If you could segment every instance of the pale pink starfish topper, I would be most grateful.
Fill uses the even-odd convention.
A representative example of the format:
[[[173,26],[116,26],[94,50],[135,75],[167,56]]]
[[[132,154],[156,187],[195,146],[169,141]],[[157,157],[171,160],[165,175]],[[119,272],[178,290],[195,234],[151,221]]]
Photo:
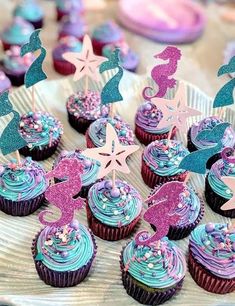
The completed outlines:
[[[232,192],[233,195],[231,199],[224,204],[221,208],[221,210],[228,210],[235,209],[235,177],[222,177],[221,179],[224,183],[225,184],[227,185]]]

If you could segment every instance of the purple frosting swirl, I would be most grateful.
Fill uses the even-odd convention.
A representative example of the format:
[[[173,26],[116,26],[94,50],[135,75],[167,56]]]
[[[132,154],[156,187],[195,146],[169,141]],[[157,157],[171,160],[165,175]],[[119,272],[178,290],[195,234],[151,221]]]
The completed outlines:
[[[52,53],[53,57],[53,59],[62,61],[66,61],[65,60],[62,56],[65,52],[80,52],[82,48],[82,45],[80,41],[76,38],[72,36],[68,36],[60,39],[59,43],[54,49]]]
[[[87,27],[81,16],[77,15],[79,14],[72,14],[68,15],[63,18],[60,27],[59,32],[59,36],[73,36],[79,39],[82,39],[87,30]]]
[[[123,35],[122,31],[118,25],[114,22],[109,20],[97,27],[94,31],[92,35],[92,38],[98,41],[100,41],[107,44],[120,41],[123,39]]]

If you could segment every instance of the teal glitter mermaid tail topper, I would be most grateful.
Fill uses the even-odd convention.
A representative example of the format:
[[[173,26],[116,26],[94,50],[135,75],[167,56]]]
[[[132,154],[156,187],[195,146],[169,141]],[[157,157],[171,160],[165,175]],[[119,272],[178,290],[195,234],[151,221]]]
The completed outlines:
[[[28,88],[34,85],[43,80],[47,79],[47,75],[43,72],[42,65],[46,56],[46,50],[42,45],[39,35],[41,30],[39,29],[40,30],[36,30],[31,34],[29,42],[22,46],[21,51],[21,56],[23,56],[28,53],[31,52],[35,52],[40,49],[41,53],[34,61],[29,68],[25,75],[25,84],[26,88]]]
[[[18,112],[14,110],[8,96],[9,94],[8,92],[4,92],[4,93],[0,95],[0,117],[7,116],[5,115],[13,114],[13,117],[3,131],[0,138],[0,148],[3,155],[6,155],[16,151],[27,145],[26,141],[20,136],[19,132],[19,128],[20,116]]]

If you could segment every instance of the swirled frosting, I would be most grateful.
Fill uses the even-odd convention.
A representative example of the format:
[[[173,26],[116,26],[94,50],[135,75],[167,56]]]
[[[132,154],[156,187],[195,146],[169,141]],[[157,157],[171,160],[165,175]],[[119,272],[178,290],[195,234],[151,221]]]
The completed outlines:
[[[59,139],[63,132],[63,128],[61,122],[54,117],[48,113],[41,111],[35,112],[29,112],[21,117],[20,126],[20,133],[22,137],[26,140],[30,149],[37,147],[41,148],[41,147],[49,145],[50,146],[54,141]]]
[[[157,128],[157,127],[162,118],[162,114],[161,110],[157,108],[157,107],[154,103],[150,102],[145,102],[138,108],[135,119],[135,124],[142,129],[147,132],[153,134],[163,134],[169,132],[170,128],[171,127],[167,127],[160,129]]]
[[[52,53],[53,57],[53,59],[62,61],[66,61],[65,60],[62,56],[65,52],[80,52],[82,48],[82,45],[80,41],[74,37],[72,36],[67,36],[65,37],[64,37],[59,40],[59,44],[55,47]]]
[[[84,167],[84,169],[82,175],[81,174],[82,184],[84,186],[88,186],[92,184],[97,180],[97,176],[99,169],[100,165],[99,162],[86,157],[83,155],[81,150],[78,150],[74,151],[66,152],[68,151],[62,151],[61,153],[55,161],[54,166],[56,166],[61,160],[69,158],[76,158],[83,163]]]
[[[71,13],[70,15],[64,16],[61,22],[59,30],[59,36],[73,36],[79,39],[82,39],[84,35],[87,31],[87,27],[85,23],[81,17],[76,13]]]
[[[56,0],[56,5],[59,10],[65,12],[63,13],[68,13],[73,12],[82,13],[84,9],[83,0]]]
[[[120,116],[116,116],[113,118],[108,117],[106,118],[101,118],[92,123],[89,128],[88,131],[90,137],[95,146],[98,147],[102,146],[105,144],[106,134],[106,129],[107,123],[109,123],[114,127],[119,139],[120,143],[124,145],[130,145],[134,144],[134,134],[129,124],[122,120]]]
[[[18,46],[11,46],[11,48],[5,52],[3,59],[3,67],[6,73],[25,73],[28,69],[34,60],[35,58],[33,54],[31,53],[27,53],[25,56],[21,57],[20,52],[20,47]]]
[[[181,142],[171,139],[169,143],[167,139],[164,139],[159,141],[158,140],[151,143],[145,148],[143,155],[143,160],[150,168],[155,174],[162,176],[171,176],[185,172],[185,170],[179,168],[179,164],[184,157],[189,154],[189,151],[183,146]]]
[[[2,40],[10,44],[14,45],[22,45],[28,42],[30,37],[30,36],[34,30],[34,27],[28,22],[21,18],[22,17],[16,16],[13,20],[11,24],[3,31],[1,36]]]
[[[134,240],[128,243],[123,252],[123,263],[126,271],[134,278],[145,285],[152,288],[158,289],[162,289],[171,287],[175,286],[178,282],[184,278],[186,271],[186,264],[184,256],[179,248],[173,242],[169,241],[167,237],[161,239],[159,246],[157,242],[154,243],[149,246],[138,246]]]
[[[28,21],[32,21],[31,22],[37,21],[43,18],[43,11],[40,5],[34,0],[24,0],[15,8],[14,13],[13,11],[14,16],[19,16]]]
[[[124,69],[134,71],[138,65],[139,61],[139,58],[137,54],[128,46],[126,42],[122,41],[124,42],[118,42],[114,44],[109,44],[103,47],[105,48],[102,49],[102,53],[105,57],[109,58],[111,54],[115,49],[115,48],[119,48],[120,50],[120,61],[121,65]]]
[[[95,120],[101,117],[107,116],[109,111],[109,107],[101,105],[101,101],[100,94],[99,92],[95,91],[88,90],[87,94],[85,95],[84,91],[79,91],[75,94],[71,95],[68,99],[66,103],[67,111],[71,114],[77,118],[84,118],[88,120]]]
[[[129,224],[140,215],[142,208],[142,201],[139,193],[130,185],[123,181],[119,180],[115,180],[115,190],[112,189],[112,182],[109,180],[103,180],[105,181],[98,182],[91,187],[88,194],[88,203],[91,210],[93,214],[98,220],[107,225],[113,227],[119,227],[124,226]]]
[[[109,20],[95,28],[92,35],[92,38],[98,41],[100,41],[107,44],[117,42],[122,40],[123,38],[123,34],[121,28],[114,22],[110,20]]]
[[[42,166],[38,163],[34,161],[28,156],[26,159],[22,161],[21,165],[19,165],[14,161],[6,165],[1,166],[0,173],[0,196],[6,199],[14,201],[25,201],[33,199],[40,195],[44,193],[48,186],[47,181],[45,177],[45,172]]]
[[[7,90],[9,90],[11,87],[11,83],[10,79],[6,76],[4,72],[0,70],[0,94]]]
[[[208,223],[207,225],[203,224],[195,228],[190,237],[189,244],[189,248],[190,252],[195,259],[204,267],[213,274],[221,278],[230,279],[235,278],[235,229],[228,229],[228,225],[224,224],[218,224]]]
[[[179,196],[180,201],[179,202],[174,214],[181,216],[176,224],[176,226],[186,226],[195,222],[199,215],[201,207],[201,202],[199,198],[195,192],[190,186],[184,185],[184,190]],[[157,199],[150,202],[149,203],[149,207],[158,203]],[[158,187],[151,191],[151,195],[153,195],[160,187],[159,185]]]
[[[213,146],[216,144],[211,142],[198,140],[196,138],[199,133],[204,130],[207,129],[211,130],[216,126],[224,121],[214,116],[212,116],[204,119],[199,122],[192,125],[191,127],[190,134],[191,140],[194,145],[198,149],[208,148],[209,146]],[[222,139],[223,148],[226,147],[233,147],[235,144],[235,133],[232,127],[228,127],[226,130]]]
[[[75,271],[81,268],[87,264],[91,260],[94,255],[95,247],[90,233],[88,229],[77,221],[73,221],[67,226],[58,228],[52,227],[45,227],[38,236],[36,248],[37,252],[36,261],[41,261],[43,265],[50,269],[54,271],[62,272],[69,271]]]

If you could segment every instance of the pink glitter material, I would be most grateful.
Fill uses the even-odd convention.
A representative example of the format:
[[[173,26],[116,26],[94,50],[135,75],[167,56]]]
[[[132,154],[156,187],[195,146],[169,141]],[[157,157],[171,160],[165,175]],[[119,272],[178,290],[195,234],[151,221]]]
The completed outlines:
[[[156,227],[157,232],[149,238],[149,233],[146,231],[139,232],[136,236],[135,239],[137,245],[149,245],[159,240],[168,234],[170,226],[175,226],[180,218],[180,216],[174,213],[177,207],[180,202],[180,194],[184,192],[185,186],[183,182],[172,181],[164,184],[151,197],[147,199],[147,202],[154,200],[158,202],[154,205],[148,208],[144,215],[144,220],[150,224]],[[146,235],[147,239],[143,239]]]
[[[65,159],[61,160],[57,166],[51,171],[46,174],[46,178],[49,180],[53,178],[64,179],[62,178],[67,177],[67,180],[53,185],[48,188],[45,193],[45,196],[48,201],[60,209],[61,213],[61,217],[55,221],[46,221],[44,218],[45,215],[49,214],[53,215],[53,212],[48,210],[44,211],[39,214],[39,221],[44,225],[49,226],[60,227],[69,224],[73,220],[74,216],[74,211],[77,209],[82,209],[84,204],[83,198],[79,198],[73,199],[80,191],[82,186],[81,175],[83,172],[83,166],[81,162],[74,158],[75,159]]]

